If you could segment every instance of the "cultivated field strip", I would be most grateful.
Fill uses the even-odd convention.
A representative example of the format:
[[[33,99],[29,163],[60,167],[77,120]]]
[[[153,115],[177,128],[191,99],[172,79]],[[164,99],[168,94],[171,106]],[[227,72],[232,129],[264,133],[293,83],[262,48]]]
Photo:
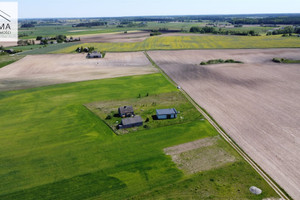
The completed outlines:
[[[182,89],[181,90],[183,93],[187,98],[195,107],[210,123],[210,124],[214,126],[214,127],[219,133],[235,150],[252,166],[264,179],[277,193],[282,199],[289,200],[290,198],[283,192],[281,188],[279,188],[275,182],[255,163],[237,144],[219,127],[217,123],[212,120],[210,116],[206,114],[200,106],[196,104],[186,92]]]
[[[199,105],[195,103],[195,101],[181,88],[182,93],[183,93],[186,97],[195,107],[214,127],[219,133],[236,151],[254,168],[256,172],[260,174],[264,179],[276,192],[281,198],[281,199],[288,200],[290,199],[280,187],[278,187],[274,180],[269,177],[252,159],[234,142],[219,126]],[[161,67],[156,64],[154,60],[150,57],[148,53],[145,52],[145,53],[147,57],[154,66],[156,66],[167,79],[176,86],[178,85],[174,80],[170,78],[167,74]]]

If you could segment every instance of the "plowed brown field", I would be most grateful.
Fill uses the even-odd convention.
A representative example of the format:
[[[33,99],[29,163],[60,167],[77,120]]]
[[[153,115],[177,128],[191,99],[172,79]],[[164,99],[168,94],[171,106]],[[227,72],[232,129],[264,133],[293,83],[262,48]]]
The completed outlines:
[[[84,54],[68,54],[30,55],[12,64],[0,69],[0,91],[30,88],[61,83],[81,81],[117,77],[153,73],[158,71],[151,64],[142,52],[136,52],[132,53],[109,53],[102,59],[86,59]]]
[[[270,61],[275,57],[282,57],[300,60],[300,49],[274,49],[246,50],[241,49],[237,50],[204,50],[182,51],[162,51],[148,52],[152,59],[179,85],[201,106],[205,109],[249,156],[295,199],[300,199],[300,85],[300,64],[277,64]],[[202,66],[198,64],[202,61],[206,61],[211,59],[232,59],[245,62],[242,64],[228,64],[208,65]]]

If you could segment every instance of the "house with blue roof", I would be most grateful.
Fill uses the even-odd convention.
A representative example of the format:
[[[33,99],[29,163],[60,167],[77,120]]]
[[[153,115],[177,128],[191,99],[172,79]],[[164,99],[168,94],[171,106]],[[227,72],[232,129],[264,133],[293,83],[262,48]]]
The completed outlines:
[[[167,109],[157,109],[156,112],[157,119],[161,120],[166,119],[173,119],[177,118],[177,113],[178,113],[176,109],[174,108],[171,108]]]

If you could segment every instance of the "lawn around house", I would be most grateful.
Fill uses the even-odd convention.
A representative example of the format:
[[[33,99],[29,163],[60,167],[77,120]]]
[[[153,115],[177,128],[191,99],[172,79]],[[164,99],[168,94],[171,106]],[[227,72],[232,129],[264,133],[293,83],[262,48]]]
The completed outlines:
[[[148,129],[186,123],[199,120],[203,120],[203,117],[188,101],[181,92],[178,91],[176,92],[157,94],[149,94],[148,92],[145,94],[139,94],[134,98],[118,101],[92,102],[94,103],[85,104],[85,106],[93,112],[103,120],[115,133],[119,135],[143,130]],[[144,126],[126,129],[117,129],[117,125],[121,122],[122,118],[118,116],[118,108],[124,106],[133,106],[135,114],[141,116],[144,122],[143,125]],[[156,120],[155,117],[156,113],[156,109],[164,109],[166,108],[175,108],[179,112],[177,119],[161,120]]]
[[[0,200],[13,199],[73,199],[122,199],[132,197],[136,199],[167,198],[186,198],[205,199],[216,197],[239,199],[259,199],[277,196],[267,183],[224,141],[221,146],[225,151],[236,157],[236,161],[223,167],[202,172],[187,176],[172,162],[171,157],[164,154],[163,149],[169,147],[209,137],[214,137],[218,135],[216,131],[207,121],[195,120],[176,125],[159,127],[147,130],[143,130],[120,136],[116,136],[110,128],[97,116],[83,105],[92,102],[118,101],[127,100],[150,91],[152,95],[177,92],[177,89],[160,74],[150,74],[152,75],[134,76],[64,84],[17,91],[0,92],[0,189]],[[248,189],[251,185],[255,185],[263,190],[262,194],[258,196],[251,194]]]
[[[127,43],[92,43],[80,44],[80,46],[86,47],[87,46],[93,46],[96,50],[101,51],[110,52],[135,51],[158,50],[167,50],[190,49],[228,49],[243,48],[247,49],[262,48],[300,48],[300,37],[282,37],[278,35],[274,36],[233,36],[211,35],[200,35],[198,36],[171,36],[161,37],[159,36],[147,38],[147,39],[141,42]],[[76,49],[79,45],[75,45],[69,47],[52,52],[53,53],[75,53]]]

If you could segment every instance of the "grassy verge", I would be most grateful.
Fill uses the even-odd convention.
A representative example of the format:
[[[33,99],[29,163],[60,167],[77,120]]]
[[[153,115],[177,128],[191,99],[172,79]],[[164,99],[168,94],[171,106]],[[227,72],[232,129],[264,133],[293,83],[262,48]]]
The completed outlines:
[[[177,190],[178,194],[194,195],[195,189],[203,194],[194,197],[200,199],[212,196],[236,199],[261,199],[267,197],[277,197],[277,195],[251,167],[245,163],[227,143],[222,143],[222,148],[237,157],[237,161],[223,167],[202,172],[187,176],[177,168],[170,158],[163,153],[164,148],[209,137],[214,137],[218,135],[216,131],[207,121],[193,120],[170,126],[164,126],[120,136],[116,136],[108,126],[93,113],[82,105],[91,102],[126,101],[141,94],[151,91],[151,95],[159,95],[167,93],[177,92],[177,89],[160,74],[126,77],[64,84],[24,90],[5,92],[0,92],[0,164],[0,199],[85,199],[89,198],[98,199],[122,199],[134,196],[138,198],[148,194],[150,199],[157,189],[162,197],[174,194]],[[265,191],[259,196],[253,196],[248,190],[251,185],[255,185]]]
[[[8,55],[4,55],[0,56],[0,68],[4,67],[17,61],[24,57],[25,56],[15,55],[12,56]]]
[[[38,45],[33,49],[27,49],[27,50],[20,53],[20,55],[28,55],[43,54],[52,53],[50,52],[56,51],[76,45],[78,43],[60,43],[56,44],[51,44],[46,46]]]
[[[266,36],[255,37],[247,36],[229,36],[211,35],[207,35],[203,36],[199,35],[200,36],[177,36],[155,37],[151,37],[141,42],[129,43],[96,43],[82,44],[82,46],[94,46],[96,50],[109,52],[130,51],[162,50],[192,49],[223,49],[246,48],[275,48],[300,47],[300,38],[294,37]],[[71,53],[75,51],[78,45],[74,45],[54,52],[55,53]]]

